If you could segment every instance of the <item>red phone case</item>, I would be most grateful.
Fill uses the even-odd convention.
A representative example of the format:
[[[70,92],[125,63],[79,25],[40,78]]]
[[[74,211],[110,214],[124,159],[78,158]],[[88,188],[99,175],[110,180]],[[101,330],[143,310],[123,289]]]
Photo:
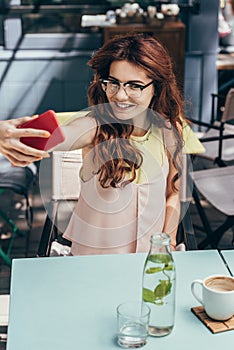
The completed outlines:
[[[55,113],[53,110],[48,110],[36,118],[31,120],[20,126],[20,128],[31,128],[44,130],[49,131],[51,135],[49,138],[33,137],[23,137],[19,140],[26,145],[41,150],[48,150],[54,147],[58,144],[64,141],[65,137],[60,126]]]

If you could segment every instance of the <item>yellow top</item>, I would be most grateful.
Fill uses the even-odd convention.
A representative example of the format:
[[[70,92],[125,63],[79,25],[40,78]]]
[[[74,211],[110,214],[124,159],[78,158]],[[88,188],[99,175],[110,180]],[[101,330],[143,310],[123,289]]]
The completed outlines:
[[[195,154],[204,153],[205,149],[202,144],[196,136],[195,134],[188,124],[184,123],[183,127],[183,131],[184,147],[183,153],[188,154]],[[76,118],[85,116],[88,112],[89,111],[83,110],[85,111],[80,111],[56,113],[56,115],[61,125],[65,125],[67,124]],[[145,136],[142,137],[145,138]]]

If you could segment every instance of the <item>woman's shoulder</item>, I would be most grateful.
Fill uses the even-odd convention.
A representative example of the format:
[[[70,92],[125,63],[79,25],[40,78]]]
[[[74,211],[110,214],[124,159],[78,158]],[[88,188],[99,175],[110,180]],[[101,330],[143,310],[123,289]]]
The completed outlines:
[[[79,125],[83,124],[92,127],[96,126],[96,122],[94,118],[91,115],[89,110],[81,110],[83,111],[64,112],[62,112],[56,113],[56,116],[60,124],[60,125],[64,126],[71,125]]]

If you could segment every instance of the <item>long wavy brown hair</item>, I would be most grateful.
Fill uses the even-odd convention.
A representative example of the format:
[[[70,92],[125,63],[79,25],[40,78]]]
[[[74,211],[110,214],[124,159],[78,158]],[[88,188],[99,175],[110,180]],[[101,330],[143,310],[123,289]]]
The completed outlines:
[[[111,114],[111,109],[108,105],[108,99],[100,84],[100,79],[107,79],[109,75],[110,66],[112,62],[125,60],[135,65],[143,70],[146,74],[148,78],[154,80],[154,95],[151,100],[149,108],[152,112],[152,123],[159,125],[159,121],[158,114],[172,128],[176,143],[176,148],[173,155],[173,161],[178,172],[171,182],[175,191],[175,183],[181,172],[181,167],[179,154],[183,146],[182,135],[182,119],[184,118],[183,107],[183,100],[179,89],[176,82],[172,61],[167,51],[156,39],[149,35],[134,33],[127,35],[119,35],[110,40],[95,53],[88,63],[88,64],[95,72],[93,81],[88,90],[88,97],[89,105],[99,107],[94,109],[94,116],[97,122],[97,127],[96,136],[94,139],[95,155],[101,165],[99,171],[99,181],[103,187],[124,185],[136,179],[136,171],[141,165],[143,160],[142,155],[139,151],[130,141],[130,137],[134,126],[130,123],[119,123],[117,119]]]

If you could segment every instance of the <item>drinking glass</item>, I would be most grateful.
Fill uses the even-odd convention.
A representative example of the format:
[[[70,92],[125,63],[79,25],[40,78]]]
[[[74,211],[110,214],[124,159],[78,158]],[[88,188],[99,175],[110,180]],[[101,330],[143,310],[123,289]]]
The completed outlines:
[[[120,346],[126,348],[138,348],[145,345],[147,341],[149,320],[150,313],[150,309],[144,302],[138,301],[129,301],[119,305],[117,308],[117,324],[118,330],[117,337],[117,341]]]

